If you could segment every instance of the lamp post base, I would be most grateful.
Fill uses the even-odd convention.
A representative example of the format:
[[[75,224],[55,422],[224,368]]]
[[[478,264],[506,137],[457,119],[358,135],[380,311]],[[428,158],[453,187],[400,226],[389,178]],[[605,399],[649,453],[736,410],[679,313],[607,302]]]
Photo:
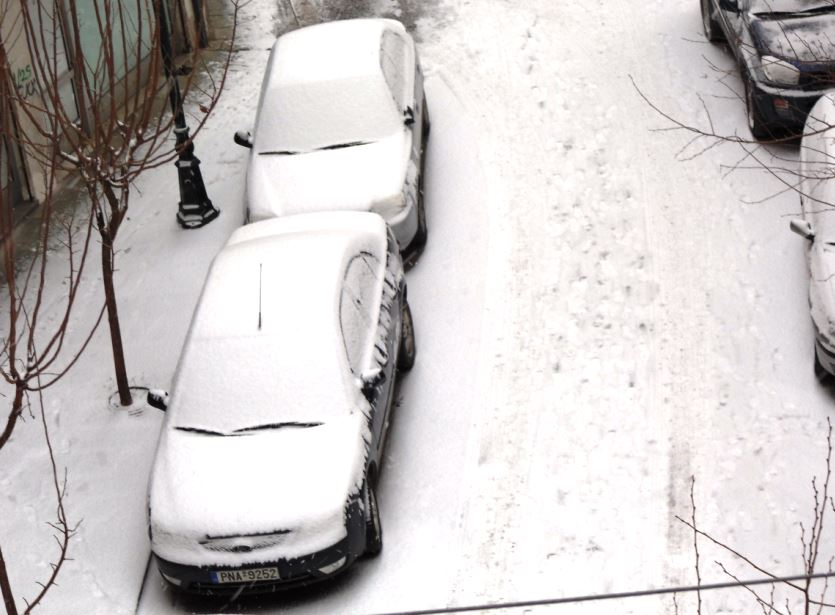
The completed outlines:
[[[177,167],[181,200],[179,204],[179,209],[177,215],[177,222],[185,229],[195,229],[204,226],[219,216],[220,210],[214,206],[208,197],[199,167],[200,163],[199,159],[195,156],[187,154],[185,159],[180,159],[175,163]]]
[[[212,221],[219,216],[220,210],[213,206],[210,200],[203,203],[188,205],[180,203],[177,215],[177,220],[181,227],[185,229],[195,229],[204,226]]]

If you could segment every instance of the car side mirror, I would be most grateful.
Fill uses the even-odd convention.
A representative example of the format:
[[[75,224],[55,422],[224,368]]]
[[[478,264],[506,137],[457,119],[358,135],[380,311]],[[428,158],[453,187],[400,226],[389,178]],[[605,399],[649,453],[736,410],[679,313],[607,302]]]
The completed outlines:
[[[385,379],[385,374],[382,368],[378,366],[364,370],[360,377],[361,390],[366,397]]]
[[[149,389],[147,396],[147,404],[162,411],[166,411],[168,406],[169,395],[166,391],[158,389]]]
[[[739,8],[737,0],[719,0],[719,7],[723,10],[727,11],[731,11],[735,13],[739,13]]]
[[[814,240],[815,235],[810,223],[806,219],[795,218],[790,221],[790,230],[804,238],[811,241]]]
[[[404,124],[407,126],[411,126],[415,123],[414,110],[411,106],[407,106],[404,112]]]
[[[236,144],[246,148],[252,148],[253,146],[252,134],[248,131],[240,130],[235,133],[234,137],[234,141]]]

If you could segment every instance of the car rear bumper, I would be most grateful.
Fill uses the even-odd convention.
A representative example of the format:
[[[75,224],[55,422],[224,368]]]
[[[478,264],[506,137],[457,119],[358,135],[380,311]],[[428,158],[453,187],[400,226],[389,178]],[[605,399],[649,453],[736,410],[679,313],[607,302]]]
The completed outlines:
[[[401,249],[401,255],[406,252],[405,247],[410,246],[418,232],[418,207],[415,202],[411,202],[411,204],[392,217],[387,219],[387,221],[391,227]]]
[[[835,376],[835,350],[827,347],[818,339],[815,340],[815,350],[818,361],[825,371],[834,376]]]

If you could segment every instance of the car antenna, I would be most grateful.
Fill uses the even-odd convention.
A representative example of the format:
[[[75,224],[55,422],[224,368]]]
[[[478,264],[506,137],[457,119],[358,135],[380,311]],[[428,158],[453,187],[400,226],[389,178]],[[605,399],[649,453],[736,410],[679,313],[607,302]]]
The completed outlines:
[[[262,274],[262,263],[259,263],[259,294],[258,317],[258,330],[260,331],[262,327]]]

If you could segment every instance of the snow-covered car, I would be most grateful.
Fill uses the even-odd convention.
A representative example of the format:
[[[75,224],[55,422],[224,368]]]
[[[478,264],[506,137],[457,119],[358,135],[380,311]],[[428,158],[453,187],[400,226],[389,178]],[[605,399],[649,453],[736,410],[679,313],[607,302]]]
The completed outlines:
[[[389,19],[355,19],[324,23],[295,30],[279,37],[272,49],[262,85],[254,132],[237,131],[234,142],[251,149],[246,182],[247,221],[257,221],[273,217],[314,211],[365,210],[381,214],[394,231],[407,266],[416,259],[426,242],[427,230],[423,196],[424,151],[430,128],[421,70],[414,41],[400,22]]]
[[[822,94],[835,86],[835,4],[830,0],[700,0],[703,25],[707,38],[712,41],[726,41],[736,57],[744,84],[749,128],[755,139],[769,138],[786,129],[800,133],[808,112]]]
[[[375,488],[399,372],[410,369],[415,359],[415,340],[402,265],[396,241],[380,215],[367,212],[334,212],[290,216],[242,226],[233,234],[210,268],[177,368],[151,475],[148,500],[151,547],[162,575],[171,585],[196,593],[231,593],[239,590],[266,591],[309,583],[338,574],[363,554],[376,555],[383,545]]]
[[[800,149],[799,193],[804,218],[790,220],[790,229],[808,240],[806,253],[810,274],[809,297],[810,310],[815,332],[815,373],[821,381],[835,374],[835,211],[832,206],[835,202],[835,176],[832,171],[835,158],[835,94],[827,94],[820,99],[811,110],[805,126]]]

